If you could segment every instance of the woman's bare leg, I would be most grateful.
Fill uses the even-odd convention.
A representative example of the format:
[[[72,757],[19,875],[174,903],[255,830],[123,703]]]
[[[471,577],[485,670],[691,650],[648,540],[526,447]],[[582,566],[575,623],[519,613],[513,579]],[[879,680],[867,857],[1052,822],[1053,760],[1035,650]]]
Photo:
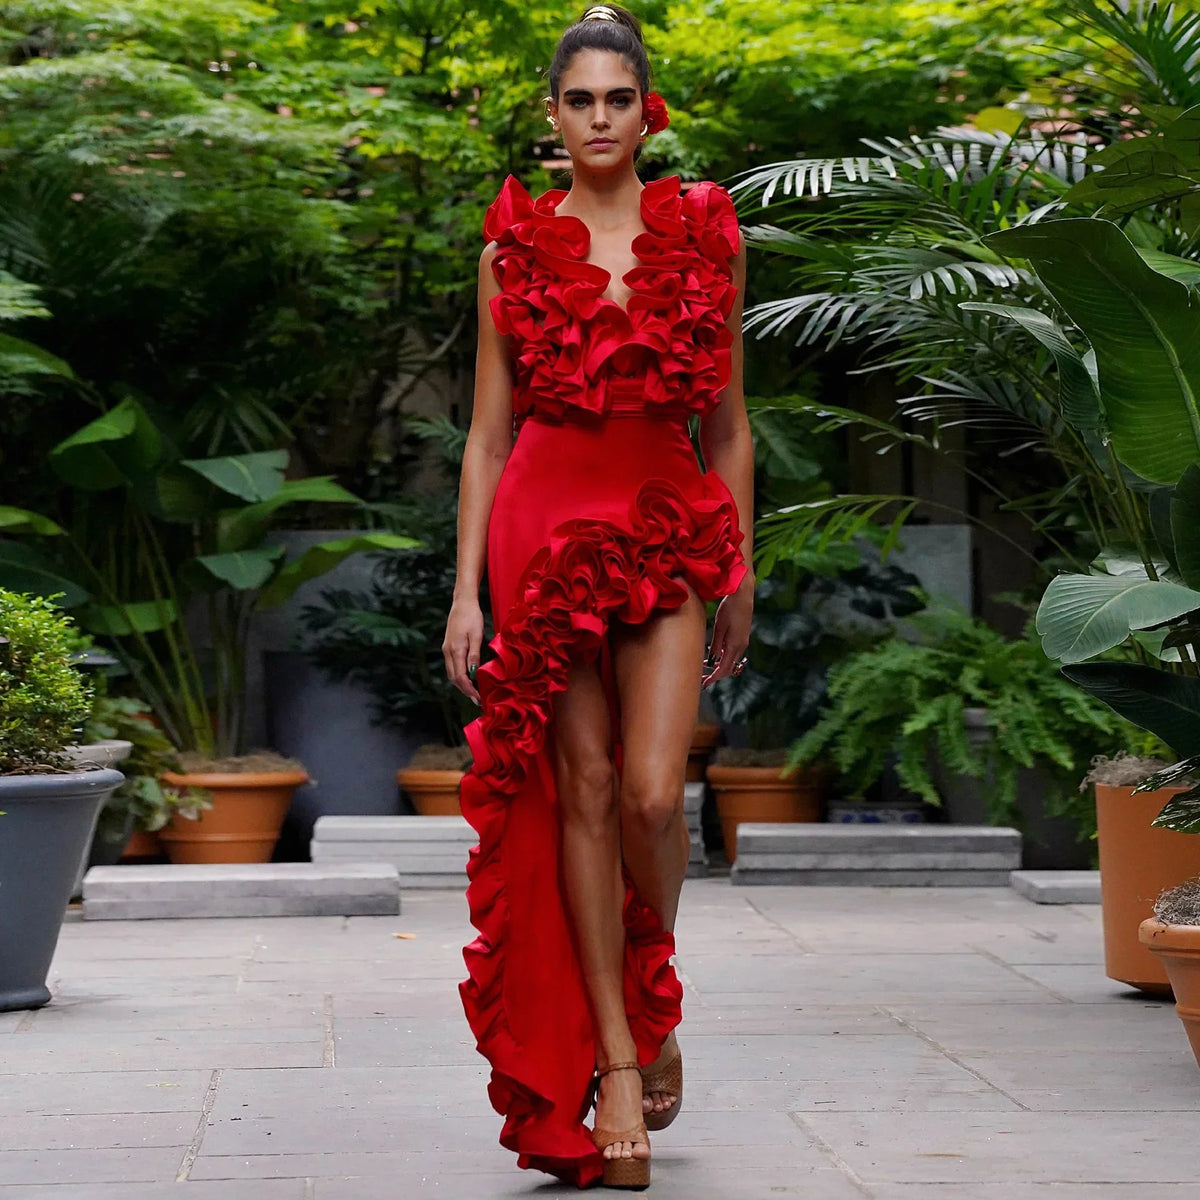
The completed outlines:
[[[564,887],[593,1014],[599,1064],[637,1060],[624,1005],[623,970],[625,935],[623,920],[624,892],[620,852],[620,818],[611,748],[609,712],[600,677],[594,663],[571,667],[566,690],[557,697],[554,712],[554,759],[561,818]],[[640,1076],[632,1071],[618,1071],[601,1078],[595,1122],[604,1129],[625,1130],[641,1121],[642,1107]],[[650,1148],[644,1143],[618,1142],[605,1149],[605,1157],[648,1157]]]
[[[613,627],[614,670],[620,699],[623,755],[620,804],[624,860],[641,897],[657,911],[666,930],[673,930],[691,848],[683,808],[683,791],[688,753],[698,713],[706,626],[705,607],[694,591],[680,608],[653,617],[643,625]],[[645,1099],[644,1110],[660,1112],[670,1108],[677,1098],[672,1093],[654,1092]],[[663,1045],[659,1060],[674,1053],[677,1044],[673,1030]]]

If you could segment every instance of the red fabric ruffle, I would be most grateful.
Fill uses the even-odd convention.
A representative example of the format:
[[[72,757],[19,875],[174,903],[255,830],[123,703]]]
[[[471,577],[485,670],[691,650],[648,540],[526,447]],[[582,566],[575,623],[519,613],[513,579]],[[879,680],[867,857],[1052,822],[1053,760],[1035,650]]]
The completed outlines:
[[[649,478],[637,491],[627,524],[587,518],[570,519],[557,526],[549,542],[527,563],[515,603],[490,646],[495,655],[476,672],[483,712],[465,731],[475,761],[464,777],[460,793],[463,813],[480,838],[469,857],[467,899],[477,937],[463,950],[469,976],[458,988],[479,1050],[492,1064],[489,1099],[505,1119],[499,1142],[519,1154],[519,1166],[537,1168],[584,1187],[600,1178],[602,1161],[583,1122],[595,1054],[577,961],[548,949],[561,1021],[577,1021],[553,1056],[533,1051],[514,1030],[529,1014],[511,1010],[507,994],[518,981],[506,979],[513,870],[545,871],[546,863],[514,863],[505,857],[506,837],[514,802],[544,745],[555,694],[565,689],[571,660],[595,656],[612,620],[643,623],[655,610],[677,608],[687,597],[686,581],[707,601],[735,591],[745,572],[736,510],[725,487],[715,478],[700,476],[690,497],[665,478]],[[625,1001],[640,1064],[651,1062],[681,1015],[682,989],[670,961],[676,945],[652,908],[642,903],[626,874],[624,922],[626,928]]]
[[[497,330],[509,340],[514,375],[513,406],[518,422],[532,413],[549,420],[606,415],[612,407],[614,379],[626,384],[621,394],[628,401],[630,381],[638,385],[646,411],[665,416],[705,415],[713,409],[730,378],[732,337],[727,321],[736,297],[731,260],[739,246],[738,218],[728,190],[708,180],[681,191],[678,175],[647,182],[639,195],[644,230],[631,244],[639,264],[623,277],[632,291],[626,309],[603,296],[610,279],[605,268],[586,262],[591,234],[582,219],[554,211],[567,191],[555,188],[534,199],[516,177],[509,174],[484,218],[484,238],[499,245],[491,266],[501,290],[489,303]]]

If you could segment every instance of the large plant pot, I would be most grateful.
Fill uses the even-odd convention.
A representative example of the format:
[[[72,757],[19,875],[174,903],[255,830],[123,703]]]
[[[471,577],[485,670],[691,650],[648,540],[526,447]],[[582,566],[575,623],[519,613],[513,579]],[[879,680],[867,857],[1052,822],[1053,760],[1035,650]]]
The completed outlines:
[[[1091,840],[1079,840],[1077,823],[1067,816],[1049,814],[1046,810],[1046,795],[1056,785],[1049,771],[1036,767],[1017,769],[1015,822],[1022,833],[1022,868],[1028,870],[1085,870],[1093,865]],[[951,773],[938,759],[931,763],[931,773],[942,801],[942,812],[949,823],[957,825],[988,825],[994,822],[986,796],[994,787],[990,772],[982,779]],[[993,738],[986,709],[969,707],[964,712],[968,745],[982,758]]]
[[[1137,989],[1159,995],[1171,995],[1171,984],[1161,959],[1143,945],[1138,935],[1141,923],[1153,915],[1153,903],[1164,890],[1200,873],[1200,837],[1154,827],[1150,824],[1168,800],[1185,789],[1176,787],[1135,795],[1132,788],[1097,783],[1095,789],[1106,975]]]
[[[721,738],[721,726],[717,724],[701,723],[696,726],[690,745],[685,777],[686,782],[703,782],[705,778],[705,770],[709,759]]]
[[[402,768],[396,772],[397,783],[409,796],[419,816],[435,816],[461,815],[459,788],[464,774],[463,770],[443,769]]]
[[[78,869],[87,848],[100,809],[125,777],[113,768],[56,774],[0,777],[0,1011],[41,1007],[51,998],[45,982]]]
[[[163,773],[162,783],[175,788],[203,788],[212,792],[213,806],[194,819],[175,814],[158,835],[169,859],[172,863],[261,863],[270,861],[284,818],[296,788],[308,781],[307,771],[289,770],[252,773]]]
[[[736,859],[736,838],[738,825],[743,822],[815,822],[821,819],[821,804],[824,784],[822,773],[816,769],[800,767],[787,777],[781,777],[781,767],[743,767],[710,765],[707,769],[707,779],[715,794],[727,859],[732,864]]]
[[[1174,994],[1177,1013],[1183,1024],[1195,1059],[1200,1066],[1200,926],[1167,924],[1152,916],[1141,923],[1138,930],[1140,943],[1155,955],[1164,968]]]

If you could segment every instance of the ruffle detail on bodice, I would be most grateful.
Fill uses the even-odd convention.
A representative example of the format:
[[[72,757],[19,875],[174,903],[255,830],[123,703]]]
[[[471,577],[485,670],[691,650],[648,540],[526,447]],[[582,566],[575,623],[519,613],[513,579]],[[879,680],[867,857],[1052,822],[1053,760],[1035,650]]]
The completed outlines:
[[[508,339],[514,372],[513,406],[518,419],[533,413],[546,420],[607,415],[619,396],[627,406],[633,395],[648,414],[682,416],[710,413],[730,379],[732,335],[727,323],[737,292],[731,261],[739,246],[738,219],[728,191],[708,180],[681,192],[678,175],[647,182],[639,195],[644,230],[630,244],[638,264],[622,277],[631,292],[625,309],[604,295],[610,281],[607,269],[587,262],[591,232],[580,218],[555,212],[566,191],[554,188],[535,199],[511,173],[485,214],[484,239],[499,243],[491,268],[502,290],[489,303],[497,330]]]
[[[599,1178],[602,1163],[583,1123],[594,1056],[590,1042],[579,1045],[579,1062],[547,1064],[525,1051],[513,1032],[505,997],[505,948],[509,935],[508,862],[503,854],[510,805],[546,740],[555,694],[565,690],[571,661],[596,656],[611,621],[643,623],[657,610],[678,608],[688,597],[684,579],[707,601],[735,591],[745,572],[735,506],[720,483],[701,476],[693,496],[665,478],[647,479],[632,503],[628,525],[583,517],[564,521],[526,566],[515,602],[490,646],[495,655],[477,669],[482,715],[465,728],[474,761],[460,785],[461,810],[480,838],[469,857],[467,899],[477,938],[463,950],[469,977],[459,985],[465,1011],[480,1050],[493,1066],[488,1094],[495,1109],[505,1117],[500,1143],[519,1154],[519,1166],[538,1168],[585,1187]],[[650,1063],[681,1016],[682,989],[670,960],[676,944],[652,907],[642,904],[626,872],[624,922],[626,929],[625,1000],[640,1064]],[[527,864],[524,869],[545,869],[546,864]]]

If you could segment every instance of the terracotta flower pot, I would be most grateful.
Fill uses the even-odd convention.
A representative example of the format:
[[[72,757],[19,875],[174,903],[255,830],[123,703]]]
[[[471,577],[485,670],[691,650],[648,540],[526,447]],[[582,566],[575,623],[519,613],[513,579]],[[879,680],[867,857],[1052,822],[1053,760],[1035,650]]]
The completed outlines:
[[[270,860],[295,789],[308,781],[308,774],[303,769],[254,773],[163,773],[163,784],[178,788],[192,787],[209,789],[214,805],[194,819],[175,814],[159,835],[168,857],[174,863],[262,863]]]
[[[1182,1022],[1198,1065],[1200,1065],[1200,926],[1172,924],[1165,923],[1152,916],[1141,923],[1138,930],[1140,943],[1154,954],[1164,967],[1176,1000],[1176,1010]]]
[[[445,769],[402,768],[395,773],[398,784],[410,797],[419,814],[426,816],[462,815],[459,799],[459,787],[464,774],[463,770]]]
[[[122,856],[122,861],[136,860],[161,856],[164,852],[158,831],[150,831],[135,829],[126,844]]]
[[[687,782],[702,782],[705,778],[705,770],[707,763],[721,736],[721,726],[717,724],[697,724],[690,745],[685,778]]]
[[[1152,994],[1171,995],[1171,983],[1160,959],[1139,940],[1140,924],[1153,915],[1153,904],[1162,891],[1200,873],[1200,837],[1154,827],[1150,824],[1171,797],[1186,789],[1178,787],[1134,795],[1132,788],[1097,783],[1095,787],[1106,974],[1111,978]]]
[[[706,771],[708,782],[715,792],[727,859],[731,864],[736,858],[736,830],[741,822],[814,822],[820,820],[823,780],[819,771],[800,767],[787,777],[781,777],[781,767],[743,767],[710,765]]]

